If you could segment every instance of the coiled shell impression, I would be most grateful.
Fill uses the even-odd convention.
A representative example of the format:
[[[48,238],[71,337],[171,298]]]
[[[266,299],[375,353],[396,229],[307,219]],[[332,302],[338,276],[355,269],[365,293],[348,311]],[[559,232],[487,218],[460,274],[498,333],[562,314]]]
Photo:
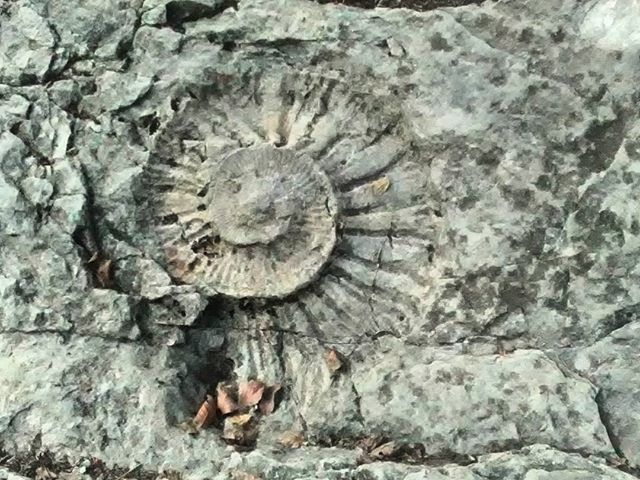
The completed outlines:
[[[308,156],[265,144],[257,147],[241,148],[227,155],[216,165],[207,160],[201,167],[209,174],[203,188],[198,191],[185,189],[180,196],[168,195],[160,209],[163,215],[174,215],[182,230],[181,235],[168,238],[172,257],[168,265],[170,273],[180,277],[188,283],[204,282],[216,291],[232,297],[284,297],[312,281],[329,257],[336,242],[336,224],[337,204],[329,179]],[[191,264],[192,268],[184,270],[186,264]]]
[[[424,286],[434,234],[434,212],[429,206],[424,161],[412,144],[410,129],[405,126],[399,104],[391,95],[356,91],[353,85],[315,73],[263,68],[256,71],[216,73],[201,83],[184,86],[170,101],[172,112],[154,137],[153,152],[144,172],[148,206],[142,209],[147,227],[154,231],[154,255],[176,282],[193,285],[205,291],[243,299],[258,298],[287,299],[283,304],[273,304],[276,309],[294,307],[289,316],[294,324],[312,316],[314,327],[326,324],[342,331],[379,331],[382,325],[415,314]],[[290,318],[283,313],[278,318]]]

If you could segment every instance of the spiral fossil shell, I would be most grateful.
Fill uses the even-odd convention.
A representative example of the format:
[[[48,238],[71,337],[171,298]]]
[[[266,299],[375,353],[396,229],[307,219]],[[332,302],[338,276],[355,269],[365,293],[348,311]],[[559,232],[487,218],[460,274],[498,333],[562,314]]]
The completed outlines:
[[[266,144],[257,147],[241,148],[227,155],[217,164],[206,163],[202,165],[210,174],[199,192],[185,191],[178,199],[168,195],[160,211],[165,215],[176,215],[183,234],[170,240],[174,254],[169,264],[170,271],[191,283],[204,282],[217,291],[232,297],[283,297],[299,289],[313,279],[329,257],[336,241],[335,222],[337,211],[336,200],[329,179],[307,156]],[[193,261],[193,267],[185,273],[182,266]]]
[[[264,69],[256,72],[238,72],[235,77],[219,74],[208,84],[192,85],[172,101],[176,111],[173,119],[161,127],[156,139],[154,156],[146,170],[152,226],[161,246],[160,260],[177,281],[204,287],[232,298],[289,298],[295,293],[294,303],[277,305],[277,318],[296,323],[307,317],[317,324],[332,322],[358,330],[380,330],[384,323],[397,324],[397,319],[416,314],[429,262],[428,253],[432,241],[434,212],[425,204],[425,168],[411,148],[396,103],[372,94],[358,92],[336,78]]]

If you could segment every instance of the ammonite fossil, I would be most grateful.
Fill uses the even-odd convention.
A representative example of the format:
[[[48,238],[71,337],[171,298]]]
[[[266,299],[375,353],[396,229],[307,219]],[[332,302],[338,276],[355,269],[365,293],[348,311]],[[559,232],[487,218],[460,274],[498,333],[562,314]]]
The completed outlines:
[[[386,325],[398,325],[398,318],[417,314],[419,300],[424,291],[437,218],[428,204],[425,167],[402,120],[401,109],[392,97],[361,92],[337,78],[265,69],[260,71],[213,75],[209,83],[187,86],[172,99],[173,118],[162,125],[155,139],[154,154],[146,169],[150,223],[160,246],[156,256],[176,280],[235,298],[291,298],[292,303],[276,303],[278,321],[298,323],[310,317],[315,328],[326,320],[347,334],[352,330],[384,331]]]
[[[265,144],[260,146],[239,149],[221,158],[207,159],[198,166],[200,170],[193,176],[201,181],[197,184],[190,183],[177,194],[169,193],[158,206],[158,213],[164,216],[176,216],[176,224],[182,228],[180,235],[168,235],[167,244],[171,257],[168,263],[169,271],[188,283],[204,282],[214,290],[232,297],[284,297],[310,282],[327,261],[335,245],[337,204],[329,179],[308,156]]]

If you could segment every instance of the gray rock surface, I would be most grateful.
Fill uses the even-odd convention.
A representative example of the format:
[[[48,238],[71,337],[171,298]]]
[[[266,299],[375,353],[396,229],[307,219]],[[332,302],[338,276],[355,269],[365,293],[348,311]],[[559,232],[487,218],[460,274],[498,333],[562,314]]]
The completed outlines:
[[[360,398],[360,406],[366,430],[381,434],[395,430],[400,437],[412,442],[423,442],[428,453],[436,455],[451,451],[466,454],[477,454],[488,449],[502,450],[514,445],[545,443],[562,449],[613,454],[607,434],[599,418],[595,401],[596,389],[584,380],[564,373],[540,351],[519,350],[505,357],[494,355],[467,355],[428,348],[412,347],[402,350],[398,341],[380,343],[365,358],[374,358],[375,372],[366,363],[354,365],[353,381]]]
[[[0,479],[5,480],[24,480],[28,478],[14,473],[8,470],[9,469],[0,468]]]
[[[386,479],[627,479],[640,476],[640,319],[640,122],[637,105],[640,98],[640,3],[636,0],[506,0],[420,12],[404,9],[359,9],[300,0],[230,2],[214,0],[10,0],[0,5],[0,449],[11,456],[43,451],[74,466],[76,479],[90,476],[81,462],[95,457],[111,466],[177,471],[187,478]],[[189,436],[182,427],[218,382],[253,380],[282,385],[275,412],[261,419],[256,449],[246,452],[225,444],[215,426]],[[407,447],[414,455],[387,455],[368,465],[367,441]],[[306,444],[300,451],[281,445],[280,438],[301,431]],[[340,366],[326,361],[329,349],[337,350]],[[253,160],[257,150],[270,152],[267,160]]]
[[[605,338],[585,349],[569,352],[564,355],[568,365],[600,387],[599,402],[608,424],[611,437],[615,439],[621,452],[635,464],[640,463],[640,444],[636,441],[640,426],[640,417],[638,413],[638,392],[640,388],[637,377],[638,353],[638,323],[633,322],[621,327]],[[636,313],[627,311],[622,314],[628,319],[635,318]]]

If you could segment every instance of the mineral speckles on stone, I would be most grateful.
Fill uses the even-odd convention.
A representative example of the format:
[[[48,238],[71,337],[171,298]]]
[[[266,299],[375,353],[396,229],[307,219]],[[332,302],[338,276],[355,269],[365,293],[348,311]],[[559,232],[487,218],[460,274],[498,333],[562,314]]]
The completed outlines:
[[[155,448],[148,449],[162,435],[167,449],[180,448],[185,440],[167,425],[166,416],[177,407],[176,402],[164,406],[165,399],[158,395],[159,384],[177,385],[176,371],[168,361],[165,354],[133,343],[123,344],[97,338],[77,337],[66,343],[56,336],[31,336],[19,334],[11,337],[1,333],[0,359],[2,376],[0,402],[0,428],[3,432],[2,439],[6,446],[23,447],[25,452],[35,436],[41,436],[44,446],[57,437],[64,443],[64,450],[75,455],[92,456],[104,446],[103,454],[117,458],[128,458],[133,462],[162,462],[163,451],[162,447],[149,455]],[[27,392],[19,388],[25,375],[29,377],[28,388],[30,400],[27,405],[19,398]],[[49,409],[53,398],[57,400],[55,409]]]
[[[321,363],[321,349],[310,349],[301,341],[287,349],[287,368],[300,373],[291,389],[312,438],[332,435],[336,438],[366,435],[378,435],[404,442],[417,442],[424,445],[428,456],[449,452],[474,455],[488,445],[497,450],[507,449],[514,445],[545,443],[563,449],[612,455],[614,451],[598,413],[595,388],[585,380],[566,376],[554,362],[538,351],[517,351],[508,355],[461,355],[457,352],[421,347],[402,346],[396,339],[385,339],[368,346],[356,347],[352,354],[351,377],[332,380],[329,372]],[[343,427],[345,418],[353,419],[348,430]],[[357,394],[357,403],[348,399]]]
[[[640,375],[638,367],[640,360],[640,304],[635,307],[621,310],[615,313],[615,320],[618,324],[628,322],[600,341],[585,349],[568,350],[563,356],[567,359],[567,363],[573,366],[580,374],[594,382],[600,387],[598,400],[602,415],[617,449],[634,465],[640,465],[640,444],[637,440],[640,435]]]
[[[288,295],[311,281],[329,258],[336,240],[335,223],[337,208],[331,184],[325,174],[307,157],[294,152],[266,145],[259,147],[239,150],[227,156],[217,164],[213,160],[204,162],[201,167],[205,172],[192,174],[193,182],[204,179],[198,192],[188,187],[180,191],[181,183],[167,196],[165,205],[160,212],[163,216],[177,215],[177,223],[181,226],[180,238],[170,239],[167,247],[176,253],[169,261],[170,273],[190,283],[204,283],[216,291],[235,297],[280,297]],[[185,269],[184,265],[191,261],[194,266]]]
[[[0,437],[9,453],[29,450],[35,439],[57,456],[96,456],[109,463],[140,462],[153,469],[171,466],[194,478],[231,478],[234,470],[265,478],[443,478],[486,479],[625,478],[613,469],[554,450],[527,449],[485,458],[482,454],[541,441],[605,461],[616,447],[632,467],[640,463],[636,392],[639,286],[638,112],[637,1],[589,0],[500,1],[420,13],[396,9],[363,10],[299,0],[250,0],[216,14],[220,0],[0,0],[0,354]],[[332,190],[335,206],[321,213],[332,228],[315,231],[318,237],[336,232],[331,254],[306,251],[309,272],[294,277],[285,289],[273,274],[272,298],[227,298],[232,295],[265,295],[249,291],[220,295],[204,274],[220,250],[278,249],[297,255],[290,232],[305,210],[278,203],[277,188],[252,189],[254,204],[227,211],[225,160],[236,152],[252,166],[254,148],[287,154],[319,180],[310,187],[314,206]],[[221,381],[253,379],[284,385],[278,410],[263,419],[255,452],[232,452],[206,429],[196,437],[183,436],[176,426],[195,413],[211,386]],[[382,462],[358,467],[354,447],[374,429],[398,444],[411,437],[429,453],[451,451],[444,461],[456,461],[461,451],[480,455],[476,464],[439,469]],[[92,230],[100,253],[113,262],[113,290],[94,289],[81,232]],[[342,443],[351,450],[305,448],[298,456],[271,450],[283,431],[302,431],[310,445]],[[334,346],[347,360],[335,376],[323,356]],[[267,212],[250,226],[243,215],[263,201]],[[178,251],[188,257],[183,277],[168,260]],[[257,182],[240,169],[241,187]],[[245,276],[238,263],[226,282]]]
[[[629,45],[640,46],[640,33],[636,27],[636,22],[640,14],[640,2],[636,0],[599,0],[589,3],[585,10],[585,15],[580,29],[583,36],[595,42],[605,49],[617,50]]]
[[[18,84],[22,82],[41,81],[47,73],[50,65],[55,43],[53,36],[45,20],[38,15],[36,11],[29,7],[17,5],[10,10],[12,17],[12,22],[6,16],[0,16],[0,82],[11,84]]]

